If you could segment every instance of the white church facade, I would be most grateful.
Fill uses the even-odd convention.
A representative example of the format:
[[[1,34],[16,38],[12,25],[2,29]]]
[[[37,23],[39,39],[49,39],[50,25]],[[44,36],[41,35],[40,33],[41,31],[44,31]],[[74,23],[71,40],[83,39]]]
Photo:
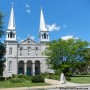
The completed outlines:
[[[43,53],[46,47],[46,43],[50,41],[49,38],[49,33],[47,28],[46,28],[43,12],[41,8],[40,19],[40,23],[39,38],[39,43],[36,42],[29,37],[29,36],[24,40],[20,42],[18,42],[17,37],[16,28],[15,21],[14,12],[13,5],[11,9],[10,17],[8,25],[8,27],[6,35],[6,40],[4,42],[6,46],[6,53],[5,58],[6,56],[5,68],[3,74],[4,77],[8,77],[13,75],[11,74],[17,75],[15,74],[20,74],[22,73],[24,75],[37,75],[41,73],[47,72],[51,71],[48,68],[47,63],[46,65],[46,60],[47,58]]]

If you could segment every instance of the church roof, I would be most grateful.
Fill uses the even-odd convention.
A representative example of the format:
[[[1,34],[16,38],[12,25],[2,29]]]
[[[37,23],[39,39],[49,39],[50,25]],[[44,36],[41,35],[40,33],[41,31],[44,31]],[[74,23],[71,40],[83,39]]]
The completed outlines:
[[[43,12],[41,7],[41,9],[40,20],[40,31],[47,31],[47,29],[45,23]]]
[[[15,22],[14,12],[13,5],[12,6],[10,16],[8,26],[8,30],[15,30],[16,27]]]
[[[26,39],[21,41],[21,44],[39,44],[33,40],[29,37],[27,38]]]

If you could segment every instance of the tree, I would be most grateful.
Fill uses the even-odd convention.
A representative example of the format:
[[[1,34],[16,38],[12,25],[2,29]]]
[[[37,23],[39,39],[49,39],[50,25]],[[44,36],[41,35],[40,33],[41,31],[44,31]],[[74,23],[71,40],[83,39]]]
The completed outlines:
[[[4,29],[3,23],[4,24],[3,20],[3,16],[1,12],[0,13],[0,39],[5,33],[3,29]]]
[[[0,43],[0,76],[4,75],[3,74],[4,64],[5,60],[4,56],[5,54],[5,45],[2,43]]]
[[[86,67],[85,65],[83,69],[87,72],[90,72],[90,48],[87,48],[86,52],[87,50],[87,52],[85,56],[86,62]]]
[[[84,66],[86,61],[85,57],[85,53],[87,53],[87,50],[86,50],[89,44],[87,41],[82,41],[79,39],[75,39],[71,38],[73,39],[64,40],[60,39],[52,41],[47,44],[47,49],[45,51],[46,56],[48,56],[47,59],[47,63],[51,69],[54,69],[56,71],[65,73],[66,76],[68,73],[73,73],[77,71],[81,71],[78,69],[83,66],[83,64]]]
[[[4,57],[5,51],[5,46],[1,41],[0,43],[0,76],[4,75],[3,74],[3,71],[5,59]],[[3,20],[3,16],[1,12],[0,13],[0,38],[2,38],[2,37],[5,33],[3,29],[4,29],[3,23],[4,24]]]

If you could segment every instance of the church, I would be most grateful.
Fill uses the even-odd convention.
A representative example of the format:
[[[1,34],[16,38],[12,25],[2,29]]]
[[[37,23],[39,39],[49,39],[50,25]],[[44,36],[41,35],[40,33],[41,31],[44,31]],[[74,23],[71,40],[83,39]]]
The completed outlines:
[[[37,75],[41,73],[48,72],[52,71],[49,68],[48,70],[48,65],[46,63],[47,55],[46,57],[43,53],[46,47],[47,42],[51,41],[49,39],[49,32],[47,28],[46,28],[43,12],[41,8],[40,15],[40,19],[39,36],[39,41],[38,43],[31,39],[29,36],[24,40],[20,42],[18,42],[17,37],[17,33],[15,20],[14,11],[13,4],[12,6],[10,16],[8,24],[8,26],[6,34],[6,40],[5,38],[4,42],[6,46],[6,53],[5,58],[6,56],[5,68],[3,74],[4,77],[9,77],[13,75],[14,73],[14,75],[18,74],[29,75],[34,75],[32,76]]]

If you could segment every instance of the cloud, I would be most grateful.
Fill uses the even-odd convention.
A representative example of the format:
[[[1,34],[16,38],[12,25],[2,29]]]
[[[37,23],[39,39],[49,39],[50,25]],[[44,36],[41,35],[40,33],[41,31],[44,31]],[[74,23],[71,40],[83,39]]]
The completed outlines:
[[[30,7],[29,4],[26,4],[26,8],[29,8]]]
[[[30,37],[33,41],[35,38],[35,36],[30,36]]]
[[[31,13],[30,6],[30,5],[26,3],[26,11],[29,15]]]
[[[26,11],[29,15],[31,11],[30,10],[30,9],[27,9]]]
[[[62,28],[59,26],[58,27],[55,23],[51,25],[46,25],[46,26],[48,29],[48,31],[58,31]]]
[[[62,36],[61,39],[66,40],[74,38],[72,39],[78,39],[78,37],[75,37],[71,35],[66,35],[68,36]]]
[[[66,40],[73,38],[74,38],[72,35],[69,35],[61,37],[61,39]]]

